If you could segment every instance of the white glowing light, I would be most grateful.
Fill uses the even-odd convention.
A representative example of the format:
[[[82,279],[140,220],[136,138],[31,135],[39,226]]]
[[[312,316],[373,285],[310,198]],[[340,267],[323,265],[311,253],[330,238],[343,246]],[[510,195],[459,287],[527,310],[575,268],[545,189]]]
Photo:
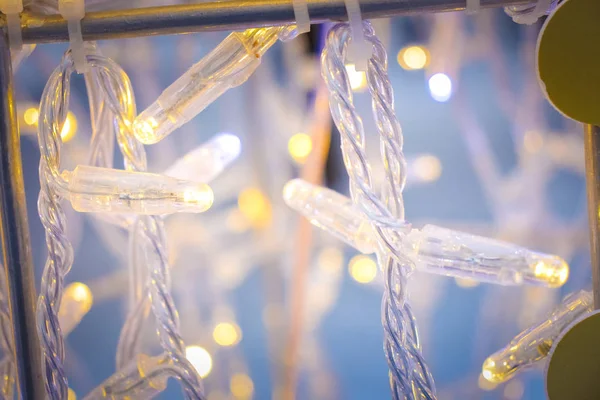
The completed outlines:
[[[429,78],[429,88],[431,95],[433,99],[439,102],[446,102],[451,98],[452,94],[452,82],[449,76],[443,73],[438,73]]]

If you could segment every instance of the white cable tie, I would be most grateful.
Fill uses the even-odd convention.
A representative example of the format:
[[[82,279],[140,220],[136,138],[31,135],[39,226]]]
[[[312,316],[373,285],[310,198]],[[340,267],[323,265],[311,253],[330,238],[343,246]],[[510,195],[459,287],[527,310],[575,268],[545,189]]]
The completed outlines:
[[[481,0],[466,0],[466,12],[468,15],[472,15],[476,14],[480,11],[481,7]]]
[[[355,70],[363,72],[367,70],[369,60],[372,54],[372,47],[366,40],[364,34],[359,0],[345,0],[346,9],[348,14],[349,23],[352,35],[352,39],[348,51],[348,59],[355,64]]]
[[[310,31],[310,20],[308,8],[307,0],[292,0],[295,17],[297,29],[298,34],[305,33]]]
[[[81,25],[81,21],[85,15],[85,5],[84,0],[59,0],[58,5],[59,13],[68,21],[68,28],[69,40],[73,59],[76,71],[81,74],[87,72],[89,68],[87,61],[82,34]]]
[[[0,11],[6,15],[6,20],[9,46],[11,50],[20,51],[23,46],[20,14],[23,10],[23,4],[22,0],[0,0]]]

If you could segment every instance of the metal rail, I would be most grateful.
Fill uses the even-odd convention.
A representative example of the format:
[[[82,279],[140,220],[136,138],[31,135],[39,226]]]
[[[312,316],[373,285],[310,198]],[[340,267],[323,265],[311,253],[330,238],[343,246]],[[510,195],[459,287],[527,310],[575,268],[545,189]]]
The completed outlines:
[[[586,178],[588,205],[588,213],[590,237],[590,245],[593,285],[594,305],[595,309],[600,309],[600,127],[589,125],[585,125],[585,156]]]
[[[285,25],[295,23],[292,0],[231,0],[223,2],[217,2],[96,12],[88,12],[82,22],[82,33],[85,40],[94,40],[189,33],[222,30],[238,30],[250,27]],[[364,18],[379,18],[424,13],[458,11],[466,9],[466,0],[361,0],[361,10]],[[39,43],[68,42],[67,22],[60,15],[42,16],[23,14],[21,23],[24,43]],[[307,0],[311,22],[318,23],[330,20],[347,20],[345,4],[343,0]],[[488,8],[531,3],[533,0],[481,0],[481,8]],[[4,19],[1,26],[5,25]]]

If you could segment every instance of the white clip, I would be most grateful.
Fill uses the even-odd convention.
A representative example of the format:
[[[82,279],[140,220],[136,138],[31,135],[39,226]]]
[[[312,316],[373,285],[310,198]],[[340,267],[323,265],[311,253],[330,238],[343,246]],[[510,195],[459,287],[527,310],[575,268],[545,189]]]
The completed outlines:
[[[6,15],[6,19],[9,44],[11,50],[20,51],[23,45],[22,38],[20,13],[23,11],[23,4],[22,0],[0,0],[0,11]]]
[[[355,69],[358,71],[365,72],[368,67],[368,62],[372,54],[372,47],[366,40],[364,34],[359,0],[345,0],[346,9],[348,14],[349,23],[352,35],[352,41],[348,50],[348,59],[355,64]]]
[[[472,15],[476,14],[480,11],[481,7],[481,0],[466,0],[466,12],[468,15]]]
[[[60,14],[68,21],[68,26],[69,40],[73,59],[76,70],[80,74],[88,71],[88,66],[81,29],[81,21],[85,15],[85,5],[84,0],[58,0],[58,7]]]
[[[517,16],[513,18],[514,21],[521,24],[532,25],[536,23],[538,19],[545,15],[550,9],[551,5],[552,7],[553,0],[537,0],[535,8],[529,12],[528,12],[521,16]]]
[[[309,16],[307,0],[292,0],[298,34],[305,33],[310,31],[310,18]]]

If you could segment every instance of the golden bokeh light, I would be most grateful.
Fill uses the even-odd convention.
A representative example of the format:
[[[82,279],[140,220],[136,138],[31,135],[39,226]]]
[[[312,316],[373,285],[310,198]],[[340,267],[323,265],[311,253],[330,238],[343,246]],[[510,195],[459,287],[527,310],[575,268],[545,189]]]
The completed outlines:
[[[304,133],[297,133],[290,138],[288,142],[288,151],[293,160],[300,164],[304,163],[310,154],[312,150],[312,140],[310,136]]]
[[[247,188],[241,192],[238,198],[238,206],[243,215],[250,223],[254,228],[265,228],[271,223],[272,217],[272,211],[271,204],[269,200],[262,191],[256,188]]]
[[[356,92],[360,92],[366,90],[367,82],[366,73],[361,71],[357,71],[354,64],[347,64],[346,69],[352,90]]]
[[[63,297],[74,301],[78,303],[84,314],[89,311],[93,303],[93,297],[92,293],[90,289],[86,284],[79,282],[73,282],[66,287],[64,291]]]
[[[352,278],[356,281],[363,284],[369,283],[373,281],[377,275],[377,264],[373,258],[363,255],[357,255],[350,260],[349,267],[349,271]]]
[[[402,49],[398,54],[397,59],[400,66],[406,70],[419,70],[425,68],[429,64],[430,56],[429,51],[425,47],[421,46],[409,46]]]
[[[230,380],[230,390],[232,394],[236,399],[243,400],[251,399],[254,392],[254,387],[253,382],[249,376],[245,374],[238,373],[233,375]]]
[[[60,135],[63,143],[70,141],[76,134],[77,130],[77,121],[75,115],[69,112],[62,127]]]
[[[317,263],[320,269],[326,272],[333,273],[338,272],[342,267],[344,259],[343,252],[337,247],[330,246],[322,249],[319,253],[317,259]]]
[[[193,346],[187,346],[185,350],[185,355],[188,360],[194,367],[200,376],[203,378],[207,377],[210,373],[212,369],[213,364],[211,355],[209,354],[207,350],[200,346],[191,345]]]
[[[68,400],[77,400],[77,398],[76,393],[72,390],[74,389],[68,388]]]
[[[417,157],[413,162],[413,168],[414,174],[416,179],[422,182],[432,182],[437,181],[440,177],[442,173],[442,165],[440,159],[433,155],[425,154]]]
[[[241,329],[234,323],[227,322],[223,322],[216,325],[213,331],[213,338],[218,345],[226,347],[236,345],[241,339]]]
[[[39,112],[37,108],[35,107],[31,107],[27,109],[26,109],[23,115],[24,121],[27,125],[32,126],[37,126],[38,122]]]

